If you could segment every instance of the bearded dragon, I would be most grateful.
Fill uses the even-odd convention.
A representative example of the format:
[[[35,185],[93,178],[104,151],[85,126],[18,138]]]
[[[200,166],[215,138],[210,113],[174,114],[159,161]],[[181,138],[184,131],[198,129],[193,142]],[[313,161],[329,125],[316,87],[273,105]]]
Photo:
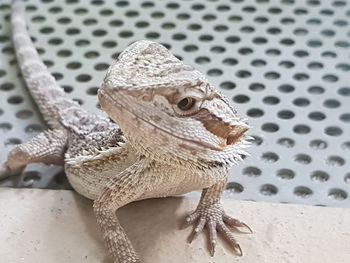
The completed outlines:
[[[24,80],[50,129],[37,135],[29,141],[14,147],[1,167],[1,174],[12,174],[21,172],[29,163],[62,164],[73,188],[80,194],[94,201],[93,209],[104,240],[111,258],[115,263],[129,263],[142,262],[115,214],[117,209],[133,201],[183,194],[195,190],[202,190],[199,206],[185,220],[187,225],[194,224],[193,239],[206,227],[209,234],[210,252],[214,256],[218,232],[223,235],[237,254],[242,255],[242,251],[235,239],[229,227],[251,230],[246,224],[226,214],[220,202],[220,198],[228,179],[229,168],[241,160],[243,155],[248,155],[244,150],[249,144],[249,138],[246,134],[249,127],[245,119],[241,118],[227,100],[206,78],[202,73],[185,64],[174,56],[163,45],[145,40],[137,41],[126,48],[109,68],[98,92],[98,99],[102,109],[114,122],[106,117],[88,112],[67,96],[41,60],[27,32],[25,18],[25,9],[22,1],[14,0],[12,6],[13,43]]]

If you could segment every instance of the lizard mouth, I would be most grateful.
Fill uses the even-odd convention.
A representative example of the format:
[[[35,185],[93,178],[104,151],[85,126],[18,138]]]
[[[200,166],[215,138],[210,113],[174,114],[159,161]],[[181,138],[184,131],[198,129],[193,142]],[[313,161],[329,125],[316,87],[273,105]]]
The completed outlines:
[[[131,110],[120,103],[106,90],[101,88],[99,91],[99,96],[103,96],[105,102],[110,103],[114,105],[123,111],[127,111],[130,114],[135,118],[151,126],[161,132],[167,134],[167,136],[173,137],[184,142],[186,142],[193,146],[215,151],[222,151],[228,146],[232,146],[238,143],[248,129],[249,128],[242,127],[238,125],[234,126],[232,130],[225,140],[222,144],[216,145],[200,141],[182,137],[174,134],[159,126],[147,120],[136,114]],[[105,109],[101,103],[102,108],[108,112],[113,113],[112,111],[108,111],[107,106]],[[118,97],[122,96],[120,93]],[[115,121],[118,123],[118,120]]]

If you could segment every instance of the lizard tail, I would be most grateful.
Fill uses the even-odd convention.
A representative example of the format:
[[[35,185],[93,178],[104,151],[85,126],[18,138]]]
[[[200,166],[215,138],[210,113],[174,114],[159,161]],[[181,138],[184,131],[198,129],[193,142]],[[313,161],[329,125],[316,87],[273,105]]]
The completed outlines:
[[[44,119],[51,128],[57,128],[61,127],[60,121],[60,109],[63,109],[79,105],[68,97],[52,75],[50,73],[45,65],[41,60],[37,51],[32,42],[28,32],[25,17],[25,6],[21,0],[12,0],[12,13],[11,17],[12,29],[12,36],[18,63],[20,66],[22,74],[31,95],[34,99]]]

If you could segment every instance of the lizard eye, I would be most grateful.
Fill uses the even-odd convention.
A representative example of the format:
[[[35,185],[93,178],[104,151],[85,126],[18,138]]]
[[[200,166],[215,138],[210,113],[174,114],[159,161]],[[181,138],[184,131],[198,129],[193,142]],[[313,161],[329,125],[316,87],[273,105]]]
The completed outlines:
[[[187,97],[179,101],[177,105],[180,110],[185,111],[192,109],[195,105],[196,104],[196,100],[195,99],[190,97]]]

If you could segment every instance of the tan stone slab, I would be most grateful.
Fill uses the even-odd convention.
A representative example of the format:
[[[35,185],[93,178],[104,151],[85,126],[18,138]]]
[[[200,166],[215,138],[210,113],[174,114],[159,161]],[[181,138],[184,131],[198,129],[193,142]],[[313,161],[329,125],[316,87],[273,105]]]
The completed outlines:
[[[304,262],[311,263],[346,263],[350,262],[350,209],[330,208],[290,205],[247,202],[224,200],[224,204],[228,212],[249,224],[254,230],[255,234],[235,234],[244,251],[244,257],[235,256],[221,239],[218,245],[216,255],[212,259],[207,251],[206,236],[202,235],[190,245],[186,241],[191,229],[180,230],[180,219],[196,206],[198,200],[187,198],[166,198],[168,199],[149,200],[131,204],[122,209],[118,213],[122,223],[138,251],[147,263],[170,262],[264,263]],[[92,213],[91,202],[69,191],[18,189],[4,189],[0,190],[0,262],[13,263],[22,262],[29,263],[46,262],[50,263],[109,262]]]

